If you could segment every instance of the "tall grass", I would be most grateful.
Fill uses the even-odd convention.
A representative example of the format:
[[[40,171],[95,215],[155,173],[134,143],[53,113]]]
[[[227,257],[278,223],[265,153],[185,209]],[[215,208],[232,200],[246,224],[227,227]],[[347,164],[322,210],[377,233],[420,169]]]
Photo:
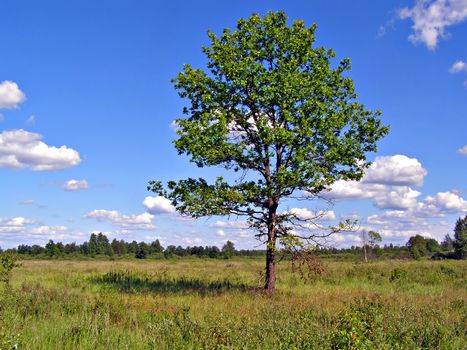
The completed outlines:
[[[242,259],[219,261],[196,259],[182,259],[177,261],[79,261],[27,261],[13,273],[11,288],[2,292],[0,302],[0,336],[17,343],[20,349],[466,349],[466,261],[436,261],[402,262],[392,261],[357,264],[342,262],[327,262],[325,274],[306,284],[292,273],[288,264],[280,264],[278,274],[278,292],[272,296],[261,292],[261,273],[263,265],[262,260]]]

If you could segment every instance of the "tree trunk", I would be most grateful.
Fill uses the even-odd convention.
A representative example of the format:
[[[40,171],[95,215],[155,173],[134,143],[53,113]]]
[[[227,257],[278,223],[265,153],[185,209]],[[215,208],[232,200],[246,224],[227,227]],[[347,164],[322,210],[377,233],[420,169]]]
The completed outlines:
[[[266,272],[265,285],[264,289],[268,292],[274,292],[275,290],[275,246],[275,242],[268,240],[268,243],[266,259]]]
[[[276,216],[277,204],[272,204],[269,209],[268,222],[268,236],[266,258],[266,267],[265,286],[264,288],[266,291],[271,293],[275,291],[275,283],[276,279],[275,272],[275,259],[276,237]]]

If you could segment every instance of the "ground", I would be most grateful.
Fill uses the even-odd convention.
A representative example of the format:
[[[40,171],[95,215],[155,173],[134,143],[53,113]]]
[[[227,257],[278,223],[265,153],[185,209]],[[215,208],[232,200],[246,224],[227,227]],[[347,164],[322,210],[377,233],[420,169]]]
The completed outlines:
[[[0,303],[0,339],[18,344],[19,349],[423,349],[466,349],[467,261],[382,261],[362,263],[326,261],[324,274],[306,283],[291,271],[290,262],[280,262],[278,270],[278,291],[274,296],[261,292],[263,261],[258,259],[237,258],[229,260],[187,258],[178,260],[82,261],[48,260],[24,261],[21,266],[13,271],[11,285],[3,287]]]

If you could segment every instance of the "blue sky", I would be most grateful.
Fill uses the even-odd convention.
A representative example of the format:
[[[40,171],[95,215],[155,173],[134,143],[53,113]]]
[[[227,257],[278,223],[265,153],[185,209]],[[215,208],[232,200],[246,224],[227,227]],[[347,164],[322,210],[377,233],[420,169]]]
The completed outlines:
[[[331,193],[336,203],[328,217],[330,223],[347,216],[358,217],[362,229],[375,229],[383,233],[383,243],[404,243],[410,235],[418,233],[440,239],[452,230],[455,220],[467,212],[467,0],[399,1],[259,1],[237,2],[201,1],[43,1],[5,0],[0,3],[0,175],[0,247],[12,247],[21,243],[44,244],[49,240],[82,242],[93,232],[106,232],[111,238],[145,240],[161,239],[163,244],[221,244],[228,239],[245,248],[258,246],[240,219],[227,221],[223,218],[189,220],[179,217],[162,198],[148,198],[147,181],[153,179],[165,180],[206,175],[223,175],[218,169],[200,170],[176,154],[171,142],[176,136],[170,124],[180,116],[185,102],[179,98],[170,81],[186,62],[203,69],[206,63],[200,47],[208,44],[207,29],[219,34],[225,27],[234,28],[238,19],[255,13],[264,14],[269,10],[284,10],[290,20],[303,19],[307,25],[317,22],[316,44],[335,49],[338,59],[350,57],[352,64],[350,75],[354,80],[360,101],[369,109],[381,109],[383,122],[391,125],[391,132],[379,145],[379,153],[368,155],[375,162],[362,183],[338,183]],[[356,232],[335,237],[335,243],[340,246],[359,244]],[[304,215],[319,209],[318,202],[288,204]]]

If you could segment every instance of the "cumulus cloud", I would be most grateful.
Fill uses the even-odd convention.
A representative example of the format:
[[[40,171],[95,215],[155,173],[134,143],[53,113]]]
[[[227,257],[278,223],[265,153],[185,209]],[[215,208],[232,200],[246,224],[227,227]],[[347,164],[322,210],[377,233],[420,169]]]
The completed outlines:
[[[467,63],[463,61],[460,60],[460,61],[455,62],[451,67],[449,71],[450,73],[467,72]]]
[[[453,64],[449,70],[449,72],[454,74],[457,73],[467,73],[467,63],[464,61],[459,60]],[[467,80],[465,80],[464,83],[467,87]]]
[[[360,244],[362,239],[361,239],[360,235],[353,233],[339,233],[332,235],[328,240],[328,244],[335,245],[339,245],[343,243],[350,244]]]
[[[143,201],[143,206],[147,209],[149,213],[154,214],[168,214],[173,213],[175,212],[175,208],[171,203],[171,201],[166,198],[162,196],[153,197],[149,196],[147,196]]]
[[[408,157],[404,155],[395,155],[391,156],[385,156],[377,157],[370,167],[367,169],[365,177],[363,178],[363,182],[390,185],[415,185],[420,186],[423,184],[423,180],[427,173],[426,169],[423,168],[421,164],[417,159]]]
[[[458,194],[451,191],[447,192],[439,192],[434,196],[427,196],[421,205],[418,209],[420,210],[424,210],[429,213],[441,215],[447,213],[467,213],[467,201],[462,198]]]
[[[294,216],[300,220],[318,220],[316,221],[325,220],[333,220],[337,217],[336,216],[333,210],[325,211],[312,211],[307,208],[292,208],[288,210],[283,214],[290,214]]]
[[[66,146],[57,147],[48,145],[41,141],[42,137],[40,134],[34,133],[20,129],[18,130],[8,130],[0,133],[0,167],[13,168],[19,169],[28,168],[37,171],[43,171],[58,170],[70,167],[79,164],[81,160],[78,152]]]
[[[405,7],[399,10],[398,15],[400,19],[411,19],[413,23],[412,27],[413,33],[409,36],[409,40],[414,43],[421,42],[425,44],[430,50],[434,50],[437,46],[439,40],[447,38],[449,35],[447,28],[453,25],[463,22],[467,17],[467,0],[437,0],[433,1],[421,0],[417,0],[413,8]]]
[[[325,193],[324,197],[331,199],[361,199],[370,198],[374,197],[377,193],[385,192],[387,188],[385,185],[371,184],[367,184],[363,182],[338,180],[331,186],[331,190],[329,193]]]
[[[23,93],[15,82],[6,80],[0,83],[0,109],[4,108],[7,109],[14,109],[20,104],[25,101],[26,97],[24,93]]]
[[[226,235],[224,231],[225,230],[220,229],[216,231],[216,235],[220,236],[222,237]]]
[[[13,218],[0,218],[0,233],[18,233],[23,231],[27,226],[32,225],[35,223],[33,220],[30,220],[23,217],[15,217]]]
[[[409,187],[411,185],[421,186],[427,173],[426,170],[417,159],[408,157],[404,155],[395,155],[378,157],[366,171],[364,176],[361,181],[347,181],[341,180],[334,183],[331,187],[331,191],[324,194],[324,197],[331,199],[372,199],[375,205],[382,209],[405,209],[414,206],[417,202],[417,198],[421,193]]]
[[[231,229],[244,229],[248,228],[248,223],[245,221],[226,221],[218,220],[213,223],[209,224],[208,226],[212,228]]]
[[[77,180],[73,179],[68,181],[63,184],[63,189],[67,191],[73,191],[84,190],[89,188],[88,182],[84,179],[82,180]]]
[[[417,197],[421,195],[421,193],[406,186],[395,186],[390,189],[380,193],[375,194],[373,198],[375,202],[376,206],[382,209],[405,209],[410,208],[415,206],[417,202]]]
[[[86,214],[83,218],[92,218],[97,220],[101,222],[108,222],[118,228],[125,230],[152,230],[156,228],[152,222],[154,217],[151,213],[145,213],[137,215],[125,215],[118,212],[114,210],[110,211],[109,210],[97,209],[99,210],[94,210]]]
[[[457,150],[457,153],[461,155],[467,156],[467,143],[466,145],[462,147]]]
[[[66,237],[66,232],[67,234],[68,228],[65,226],[54,226],[43,225],[36,227],[32,228],[29,230],[29,234],[34,235],[44,236],[48,237],[52,236],[58,239]]]
[[[421,201],[416,203],[413,207],[403,210],[388,210],[380,214],[371,215],[367,218],[366,222],[383,235],[383,237],[392,238],[405,238],[418,234],[428,237],[434,237],[441,238],[447,231],[452,230],[452,225],[446,222],[439,221],[439,218],[451,214],[464,215],[467,211],[467,201],[452,191],[446,192],[438,192],[436,195],[428,196]],[[369,227],[366,229],[373,229]]]
[[[84,238],[82,233],[71,231],[68,227],[60,225],[49,225],[33,220],[22,217],[16,217],[12,218],[0,218],[0,236],[4,242],[7,242],[7,246],[14,247],[20,242],[23,242],[27,244],[44,244],[50,239],[58,241],[82,239]]]

